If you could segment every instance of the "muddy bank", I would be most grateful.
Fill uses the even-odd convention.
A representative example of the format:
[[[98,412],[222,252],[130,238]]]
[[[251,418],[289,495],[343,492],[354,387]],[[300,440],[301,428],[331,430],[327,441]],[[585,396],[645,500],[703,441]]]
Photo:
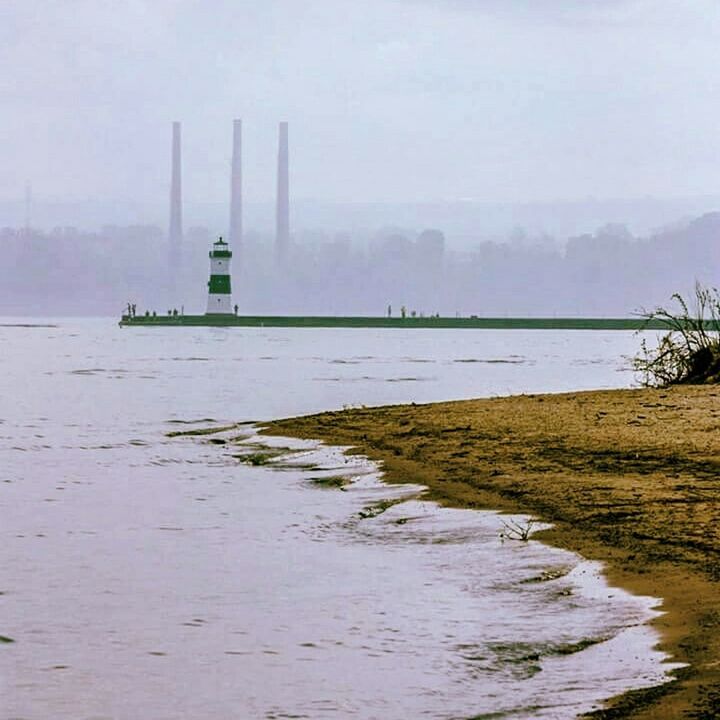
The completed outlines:
[[[450,506],[532,512],[556,526],[536,537],[606,563],[609,580],[638,593],[662,597],[665,614],[654,622],[663,637],[661,648],[690,666],[675,673],[677,679],[663,687],[623,695],[597,716],[611,718],[720,718],[720,388],[684,387],[667,390],[623,390],[523,396],[421,405],[352,409],[269,423],[266,433],[320,439],[333,444],[351,445],[374,460],[381,460],[391,481],[427,484],[431,498]]]

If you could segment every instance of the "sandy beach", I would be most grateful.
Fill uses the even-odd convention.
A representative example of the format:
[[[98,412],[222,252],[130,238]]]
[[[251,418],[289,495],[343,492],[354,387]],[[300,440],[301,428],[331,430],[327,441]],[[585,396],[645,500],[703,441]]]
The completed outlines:
[[[720,718],[720,509],[717,499],[720,464],[720,389],[712,387],[678,387],[670,389],[615,390],[546,395],[527,395],[431,404],[360,408],[271,422],[265,433],[319,439],[332,444],[347,445],[381,463],[390,481],[426,484],[429,498],[450,506],[531,513],[555,527],[533,536],[605,563],[609,580],[636,593],[663,598],[663,615],[654,622],[662,637],[661,648],[687,667],[675,672],[675,680],[662,686],[617,697],[596,718]]]

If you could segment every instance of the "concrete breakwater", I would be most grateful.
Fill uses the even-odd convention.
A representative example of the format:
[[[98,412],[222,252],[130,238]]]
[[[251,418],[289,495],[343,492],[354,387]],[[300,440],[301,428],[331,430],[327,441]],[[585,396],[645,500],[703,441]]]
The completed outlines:
[[[212,314],[206,315],[141,315],[136,316],[122,315],[120,326],[140,326],[145,327],[170,326],[255,327],[359,328],[428,329],[482,329],[505,330],[513,329],[540,330],[664,330],[668,327],[659,321],[647,322],[641,318],[599,318],[561,317],[547,318],[490,317],[405,317],[337,316],[296,316]]]

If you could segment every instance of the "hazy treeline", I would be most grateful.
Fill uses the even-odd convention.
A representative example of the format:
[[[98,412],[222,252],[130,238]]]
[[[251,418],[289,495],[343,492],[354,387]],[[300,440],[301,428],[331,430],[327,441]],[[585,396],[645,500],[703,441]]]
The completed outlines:
[[[366,237],[373,230],[391,225],[406,228],[440,227],[454,250],[470,250],[478,243],[480,227],[484,238],[502,238],[514,227],[522,227],[532,234],[547,233],[562,240],[609,222],[624,222],[637,234],[645,236],[681,218],[695,218],[708,208],[720,206],[720,196],[692,196],[677,198],[585,199],[519,203],[484,202],[472,199],[417,202],[348,202],[311,200],[293,197],[291,209],[293,228],[322,228],[328,233],[351,232],[355,241]],[[164,222],[168,215],[167,198],[164,193],[151,202],[87,199],[83,201],[59,201],[42,197],[33,198],[29,207],[24,199],[0,200],[0,226],[18,227],[25,224],[28,217],[32,226],[47,228],[68,224],[68,217],[78,227],[93,228],[105,225],[152,225]],[[189,195],[183,199],[183,214],[188,226],[223,228],[227,222],[228,210],[227,201],[199,202]],[[258,202],[245,200],[243,204],[244,226],[269,235],[274,233],[276,202]]]
[[[720,213],[711,213],[645,238],[633,237],[622,225],[607,225],[594,232],[559,242],[548,236],[531,237],[519,228],[508,237],[477,242],[472,250],[456,251],[440,230],[411,231],[388,227],[369,237],[309,230],[296,234],[285,263],[276,261],[272,236],[249,232],[241,246],[233,247],[233,294],[241,313],[304,314],[386,314],[389,305],[396,316],[404,306],[408,313],[452,315],[566,315],[619,316],[666,301],[672,292],[691,290],[696,278],[713,286],[720,266]],[[119,315],[128,302],[162,313],[174,308],[190,313],[204,313],[208,272],[208,253],[213,237],[206,228],[192,228],[185,234],[182,266],[176,278],[169,277],[167,240],[162,229],[153,226],[107,227],[96,233],[68,227],[42,232],[6,228],[0,231],[3,261],[0,265],[0,315]]]

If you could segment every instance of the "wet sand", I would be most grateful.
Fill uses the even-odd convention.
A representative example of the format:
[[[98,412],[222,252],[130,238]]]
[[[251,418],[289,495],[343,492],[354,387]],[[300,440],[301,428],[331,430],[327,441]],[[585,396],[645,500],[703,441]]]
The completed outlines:
[[[662,635],[661,648],[687,667],[675,671],[672,683],[619,696],[594,717],[659,719],[720,717],[720,410],[720,390],[716,387],[684,387],[661,390],[620,390],[520,396],[432,404],[353,409],[271,422],[266,433],[319,439],[332,444],[349,445],[374,460],[381,461],[390,482],[422,483],[429,488],[429,498],[450,506],[529,512],[555,526],[533,536],[605,563],[609,580],[634,592],[663,598],[663,615],[653,622]]]

